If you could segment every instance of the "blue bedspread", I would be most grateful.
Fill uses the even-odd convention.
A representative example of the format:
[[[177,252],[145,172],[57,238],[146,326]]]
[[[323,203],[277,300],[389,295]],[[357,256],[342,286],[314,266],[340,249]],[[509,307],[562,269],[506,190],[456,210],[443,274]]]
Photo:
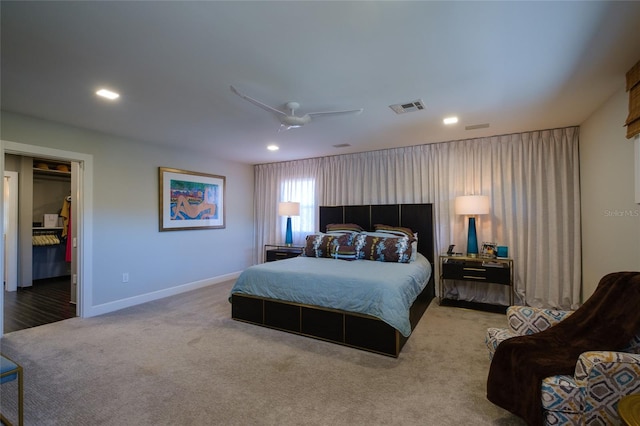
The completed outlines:
[[[299,257],[251,266],[240,275],[231,291],[232,294],[244,294],[329,308],[368,315],[378,318],[396,329],[405,337],[412,333],[409,318],[409,309],[428,281],[431,274],[431,265],[423,255],[418,254],[417,259],[410,263],[395,263],[366,260],[349,261],[325,258]]]

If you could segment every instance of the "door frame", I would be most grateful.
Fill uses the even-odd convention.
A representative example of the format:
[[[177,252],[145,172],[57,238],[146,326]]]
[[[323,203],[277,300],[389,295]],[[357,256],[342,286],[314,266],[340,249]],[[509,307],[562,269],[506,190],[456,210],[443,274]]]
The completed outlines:
[[[4,290],[9,291],[17,291],[18,241],[18,172],[10,171],[4,171],[3,178],[9,178],[9,198],[10,198],[7,221],[8,225],[6,231],[3,249],[5,250],[2,257],[5,270],[3,272],[3,279],[6,278]],[[4,202],[6,194],[3,192],[2,197]],[[5,218],[3,216],[3,228]],[[4,189],[4,180],[3,182],[3,191]],[[3,215],[5,210],[3,207]],[[5,203],[4,207],[8,206]]]
[[[79,164],[77,176],[77,189],[72,195],[72,205],[76,206],[77,211],[72,226],[76,229],[76,242],[77,266],[76,275],[78,292],[77,296],[76,315],[85,318],[90,311],[93,290],[92,273],[93,265],[92,261],[93,231],[93,155],[8,141],[0,139],[0,166],[4,176],[5,164],[5,154],[10,154],[36,157],[46,159],[77,162]],[[4,315],[0,315],[0,336],[2,336],[4,328],[3,319]],[[0,307],[3,307],[4,297],[4,292],[0,292]],[[4,244],[0,244],[0,257],[4,258]],[[4,262],[0,262],[0,275],[4,276]],[[0,188],[0,196],[4,198],[4,184]],[[0,209],[0,220],[4,220],[4,209]]]

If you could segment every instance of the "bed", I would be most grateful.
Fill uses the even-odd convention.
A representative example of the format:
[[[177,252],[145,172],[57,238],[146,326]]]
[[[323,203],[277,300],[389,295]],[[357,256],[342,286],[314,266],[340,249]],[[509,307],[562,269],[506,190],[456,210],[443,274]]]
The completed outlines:
[[[242,273],[231,292],[232,314],[233,319],[307,336],[386,355],[397,357],[435,294],[434,273],[433,209],[431,204],[395,204],[391,205],[320,206],[320,232],[325,232],[328,224],[352,223],[360,225],[364,230],[371,231],[376,224],[408,228],[418,234],[416,259],[409,263],[380,262],[369,260],[348,261],[329,258],[300,257],[252,266]],[[407,283],[401,287],[390,282],[398,277]],[[365,271],[373,277],[362,280]],[[378,299],[381,303],[369,303]]]

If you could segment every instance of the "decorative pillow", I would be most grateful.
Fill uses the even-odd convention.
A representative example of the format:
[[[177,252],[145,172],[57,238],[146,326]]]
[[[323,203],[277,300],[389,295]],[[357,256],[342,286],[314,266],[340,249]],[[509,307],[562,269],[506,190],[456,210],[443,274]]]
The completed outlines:
[[[375,235],[383,235],[388,234],[400,237],[407,236],[411,240],[412,250],[410,261],[411,262],[415,260],[418,252],[417,249],[418,233],[414,233],[411,229],[404,227],[398,227],[381,224],[375,224],[374,227],[376,231]]]
[[[349,261],[357,259],[357,254],[355,246],[349,245],[351,246],[344,246],[340,245],[335,249],[333,257],[339,259],[347,260]]]
[[[326,227],[326,232],[344,231],[355,232],[359,232],[363,231],[363,229],[360,225],[351,223],[347,223],[345,224],[327,224]]]
[[[326,227],[326,233],[333,235],[348,235],[348,240],[345,245],[352,245],[354,237],[363,230],[358,224],[347,223],[349,224],[328,224]]]
[[[408,237],[390,237],[386,238],[373,236],[362,233],[357,235],[354,243],[356,250],[357,259],[362,259],[387,262],[407,263],[411,261],[412,247]]]
[[[418,250],[417,251],[418,237],[418,233],[414,233],[414,239],[411,243],[412,248],[412,252],[411,256],[410,261],[411,262],[415,261],[417,256]]]
[[[325,235],[329,235],[339,237],[345,237],[345,239],[341,240],[342,243],[346,245],[352,245],[355,237],[359,233],[351,232],[333,231],[325,234]]]
[[[381,232],[393,234],[400,237],[402,236],[406,236],[410,239],[415,238],[413,231],[409,228],[403,227],[397,227],[381,224],[375,224],[373,229],[377,232]]]
[[[386,232],[366,231],[364,231],[360,233],[369,236],[383,238],[396,237],[400,237],[397,235],[391,234]]]
[[[303,256],[312,257],[323,257],[330,258],[337,247],[341,245],[347,245],[351,237],[349,234],[339,235],[324,234],[320,233],[319,234],[307,235],[305,247],[303,250]]]

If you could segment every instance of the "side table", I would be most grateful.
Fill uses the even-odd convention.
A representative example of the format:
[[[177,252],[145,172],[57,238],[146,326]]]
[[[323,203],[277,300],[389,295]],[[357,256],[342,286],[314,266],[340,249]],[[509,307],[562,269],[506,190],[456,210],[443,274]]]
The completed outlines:
[[[514,301],[514,270],[513,259],[509,258],[491,258],[460,256],[440,255],[440,277],[439,284],[440,302],[453,305],[463,301],[450,300],[443,297],[444,293],[444,284],[446,280],[454,280],[480,283],[504,285],[509,287],[509,305],[513,305]],[[495,306],[497,309],[506,311],[506,306],[489,305],[489,307]],[[470,303],[459,303],[462,305],[479,305],[487,305]]]
[[[281,260],[299,256],[303,252],[303,247],[297,246],[276,245],[270,244],[265,244],[265,262],[268,262]]]

